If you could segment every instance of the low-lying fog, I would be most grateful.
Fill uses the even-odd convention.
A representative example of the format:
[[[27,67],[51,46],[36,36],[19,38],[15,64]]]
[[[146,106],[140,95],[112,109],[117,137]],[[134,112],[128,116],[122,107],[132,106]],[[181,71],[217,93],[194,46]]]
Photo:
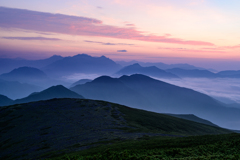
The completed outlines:
[[[192,90],[198,91],[202,93],[206,94],[220,101],[228,104],[233,103],[240,103],[240,83],[239,79],[221,78],[210,79],[204,78],[183,78],[179,80],[175,79],[158,79],[165,82],[179,86],[194,89]]]
[[[161,79],[153,77],[153,78],[172,84],[182,87],[189,88],[200,92],[208,95],[220,101],[228,104],[235,103],[240,103],[240,80],[236,78],[237,79],[225,78],[217,78],[213,79],[203,78],[192,78],[172,79]],[[94,74],[75,74],[64,78],[68,81],[71,82],[75,82],[81,79],[94,79],[102,75]],[[240,104],[239,107],[240,109]]]

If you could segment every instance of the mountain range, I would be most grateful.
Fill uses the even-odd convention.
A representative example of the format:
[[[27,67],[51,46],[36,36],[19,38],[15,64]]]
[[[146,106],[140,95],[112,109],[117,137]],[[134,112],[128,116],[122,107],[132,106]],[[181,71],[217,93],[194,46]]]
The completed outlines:
[[[131,107],[154,111],[162,113],[185,114],[193,114],[202,118],[207,119],[220,126],[228,128],[238,128],[240,119],[238,115],[240,114],[240,109],[226,107],[223,103],[219,102],[211,97],[202,93],[189,89],[173,85],[139,74],[128,76],[123,76],[119,78],[112,78],[107,76],[103,76],[85,84],[76,86],[69,89],[78,93],[86,98],[92,99],[103,100],[121,104],[126,105]]]
[[[25,83],[21,83],[17,81],[8,81],[0,79],[0,94],[4,95],[12,99],[15,99],[25,97],[32,93],[33,92],[37,92],[42,90],[44,88],[34,85]]]
[[[127,75],[138,74],[142,74],[153,77],[162,78],[179,78],[179,77],[171,73],[165,71],[156,67],[156,66],[143,67],[137,63],[130,65],[123,68],[116,73],[116,75]]]
[[[13,100],[5,96],[1,95],[0,96],[0,106],[4,106],[8,105],[17,104],[25,103],[37,101],[46,100],[57,98],[77,98],[81,99],[85,98],[61,85],[56,85],[58,86],[53,86],[46,89],[40,92],[34,92],[32,93],[28,96],[24,98]]]
[[[72,57],[65,57],[62,59],[54,62],[48,65],[43,68],[43,71],[50,75],[60,76],[69,75],[77,73],[92,74],[109,74],[113,73],[119,69],[121,68],[121,66],[115,63],[115,62],[108,58],[104,56],[98,57],[92,57],[86,54],[79,54]]]
[[[219,77],[218,75],[207,70],[200,70],[198,69],[190,70],[178,68],[173,68],[171,69],[167,69],[166,71],[176,75],[183,78],[187,77],[190,78],[215,78]]]
[[[24,67],[20,67],[11,71],[12,72],[2,74],[0,75],[0,79],[6,80],[9,81],[13,80],[21,82],[32,82],[37,83],[43,81],[48,81],[49,79],[47,75],[42,71],[36,68],[30,67],[26,67],[26,66]]]
[[[53,56],[45,59],[35,60],[28,60],[19,58],[11,59],[4,58],[0,58],[0,74],[5,73],[12,71],[12,70],[17,68],[26,66],[36,68],[41,68],[46,66],[50,64],[63,58],[63,57],[56,55]]]
[[[157,63],[151,62],[142,62],[133,60],[133,61],[128,62],[122,61],[117,61],[115,62],[123,66],[127,66],[137,63],[145,67],[154,66],[158,67],[158,68],[163,70],[175,68],[179,68],[189,70],[196,69],[205,70],[204,68],[198,67],[188,64],[184,63],[186,64],[167,64],[160,62],[155,62]]]

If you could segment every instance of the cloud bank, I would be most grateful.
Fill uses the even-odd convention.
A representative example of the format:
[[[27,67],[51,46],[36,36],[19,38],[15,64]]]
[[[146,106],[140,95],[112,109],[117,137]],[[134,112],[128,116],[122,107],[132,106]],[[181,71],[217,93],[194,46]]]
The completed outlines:
[[[14,9],[10,8],[0,7],[0,28],[12,28],[28,30],[44,32],[58,33],[63,34],[85,36],[92,36],[113,38],[122,39],[136,40],[150,42],[168,43],[189,45],[206,46],[214,46],[214,44],[207,42],[201,41],[185,40],[178,38],[170,38],[166,35],[162,36],[152,35],[146,35],[132,27],[127,27],[127,28],[108,25],[103,24],[102,20],[99,20],[92,18],[73,16],[58,14],[47,13],[34,11],[19,9]]]

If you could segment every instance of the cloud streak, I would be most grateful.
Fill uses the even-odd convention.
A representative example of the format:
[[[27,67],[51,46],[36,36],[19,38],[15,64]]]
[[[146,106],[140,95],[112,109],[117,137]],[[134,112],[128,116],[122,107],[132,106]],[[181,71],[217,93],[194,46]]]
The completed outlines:
[[[84,42],[91,43],[95,43],[103,45],[127,45],[131,46],[135,44],[120,43],[108,43],[110,42],[106,43],[97,41],[94,41],[84,40]]]
[[[178,38],[169,38],[169,36],[146,35],[143,32],[139,31],[132,27],[127,27],[127,28],[108,25],[103,24],[103,22],[99,20],[91,18],[83,17],[71,16],[60,14],[55,14],[40,12],[18,9],[14,9],[10,8],[0,7],[0,28],[15,28],[20,29],[37,31],[44,32],[48,32],[64,34],[72,35],[87,36],[92,36],[113,38],[122,39],[136,40],[150,42],[168,43],[188,45],[207,46],[213,46],[215,45],[209,42],[199,41],[185,40]]]
[[[117,50],[117,52],[127,52],[127,50]]]
[[[45,40],[43,41],[47,40],[52,41],[58,41],[62,39],[54,38],[38,37],[2,37],[3,39],[18,40],[42,40],[40,41]]]
[[[168,50],[176,52],[183,52],[198,53],[226,53],[225,51],[214,49],[216,48],[211,49],[211,48],[194,49],[182,48],[167,48],[159,47],[158,49]]]

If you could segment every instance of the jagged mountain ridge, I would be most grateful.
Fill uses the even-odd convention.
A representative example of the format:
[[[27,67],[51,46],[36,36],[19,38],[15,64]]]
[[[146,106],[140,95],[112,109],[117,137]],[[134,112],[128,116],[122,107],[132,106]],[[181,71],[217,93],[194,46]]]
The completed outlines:
[[[64,58],[49,65],[43,68],[44,71],[50,75],[53,74],[57,76],[70,75],[75,73],[94,74],[108,74],[113,73],[119,69],[121,68],[121,66],[115,63],[115,62],[108,58],[104,56],[98,57],[93,57],[86,54],[79,54],[72,57],[64,57]]]

